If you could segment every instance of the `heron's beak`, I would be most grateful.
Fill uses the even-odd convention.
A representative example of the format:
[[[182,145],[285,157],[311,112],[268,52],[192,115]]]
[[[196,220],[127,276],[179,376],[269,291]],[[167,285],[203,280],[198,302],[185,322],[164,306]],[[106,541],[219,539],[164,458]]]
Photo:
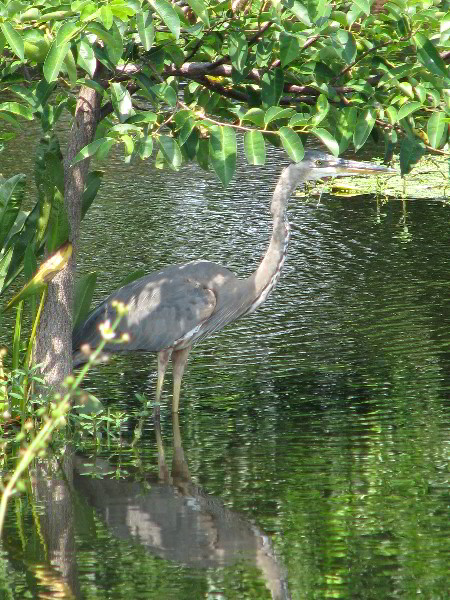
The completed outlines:
[[[381,165],[377,165],[373,163],[369,163],[343,159],[337,159],[335,165],[336,171],[338,175],[348,175],[353,174],[357,175],[359,174],[363,175],[376,174],[387,174],[385,173],[397,174],[397,170]]]

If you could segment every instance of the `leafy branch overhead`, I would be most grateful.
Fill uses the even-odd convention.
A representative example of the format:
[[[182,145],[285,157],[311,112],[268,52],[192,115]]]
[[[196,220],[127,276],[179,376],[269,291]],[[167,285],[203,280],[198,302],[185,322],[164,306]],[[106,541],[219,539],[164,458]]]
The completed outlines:
[[[443,152],[447,150],[450,107],[450,78],[447,64],[449,59],[450,17],[446,4],[411,0],[330,2],[285,0],[217,2],[202,0],[171,2],[167,0],[74,0],[70,5],[51,0],[22,3],[0,2],[1,91],[0,116],[6,126],[1,134],[3,143],[28,120],[38,119],[48,134],[65,110],[73,114],[79,86],[93,87],[102,97],[101,119],[94,141],[79,152],[74,162],[93,156],[104,159],[113,146],[122,144],[126,162],[134,156],[147,160],[154,152],[157,166],[178,169],[184,161],[196,159],[203,168],[211,166],[225,186],[232,177],[237,163],[237,132],[243,133],[245,157],[252,164],[264,164],[267,142],[282,147],[293,161],[301,160],[308,136],[337,156],[349,148],[358,151],[369,138],[383,139],[388,158],[397,142],[401,143],[401,162],[403,173],[426,151]]]

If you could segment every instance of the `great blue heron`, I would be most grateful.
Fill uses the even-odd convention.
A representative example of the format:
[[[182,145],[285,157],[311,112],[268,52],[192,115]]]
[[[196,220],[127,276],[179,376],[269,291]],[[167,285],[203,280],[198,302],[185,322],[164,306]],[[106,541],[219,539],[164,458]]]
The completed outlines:
[[[193,344],[239,318],[256,310],[266,299],[277,283],[286,256],[289,239],[289,225],[286,213],[287,205],[292,192],[300,183],[328,176],[338,176],[352,174],[381,174],[395,171],[386,167],[373,164],[342,159],[316,151],[308,150],[301,162],[287,166],[282,172],[274,191],[271,204],[273,227],[271,239],[262,261],[254,273],[245,279],[239,279],[227,268],[206,260],[202,260],[167,267],[160,271],[143,277],[118,289],[92,311],[83,324],[76,328],[73,337],[74,366],[86,361],[86,349],[95,348],[102,339],[98,326],[108,320],[114,321],[115,310],[112,306],[113,301],[121,302],[128,306],[128,312],[119,324],[116,334],[128,333],[129,341],[120,344],[107,343],[104,348],[105,354],[123,351],[148,351],[157,353],[158,373],[155,402],[159,404],[166,368],[171,357],[173,368],[173,392],[172,413],[178,413],[181,381],[189,353]]]

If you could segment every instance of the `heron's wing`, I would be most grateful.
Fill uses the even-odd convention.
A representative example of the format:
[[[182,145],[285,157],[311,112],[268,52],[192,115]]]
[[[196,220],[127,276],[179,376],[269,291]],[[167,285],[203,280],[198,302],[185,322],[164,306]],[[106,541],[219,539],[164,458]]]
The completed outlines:
[[[216,304],[216,297],[213,291],[193,278],[182,276],[172,277],[146,277],[121,288],[113,294],[91,313],[83,325],[74,332],[73,348],[75,352],[82,345],[88,343],[93,349],[101,340],[99,325],[106,320],[114,321],[116,311],[112,306],[113,301],[123,302],[128,308],[128,312],[120,323],[116,331],[116,339],[125,333],[129,335],[129,341],[119,345],[109,342],[105,347],[105,351],[110,352],[129,350],[159,351],[170,347],[184,339],[188,341],[190,336],[198,330],[214,311]]]

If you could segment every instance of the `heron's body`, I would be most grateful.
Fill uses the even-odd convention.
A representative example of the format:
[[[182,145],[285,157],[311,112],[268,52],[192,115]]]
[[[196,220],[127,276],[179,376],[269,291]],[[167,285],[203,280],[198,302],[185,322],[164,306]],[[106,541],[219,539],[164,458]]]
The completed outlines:
[[[84,344],[94,349],[102,339],[98,326],[107,320],[113,321],[116,313],[112,305],[113,301],[123,302],[129,309],[119,325],[116,334],[128,333],[129,341],[120,344],[108,342],[103,349],[107,353],[125,351],[149,351],[158,353],[158,381],[156,395],[159,402],[165,371],[170,357],[173,364],[174,392],[172,410],[178,412],[179,397],[181,381],[190,348],[195,343],[240,317],[254,311],[267,297],[277,282],[286,255],[289,239],[289,226],[286,214],[287,203],[292,192],[299,183],[308,179],[316,179],[326,175],[338,174],[389,171],[384,167],[339,159],[313,151],[308,151],[302,163],[292,164],[283,170],[274,192],[271,205],[273,228],[270,243],[262,261],[254,273],[246,279],[239,279],[228,269],[215,263],[203,260],[180,265],[170,266],[156,273],[145,276],[115,291],[87,317],[86,321],[73,332],[74,365],[86,361],[86,354],[81,350]]]

